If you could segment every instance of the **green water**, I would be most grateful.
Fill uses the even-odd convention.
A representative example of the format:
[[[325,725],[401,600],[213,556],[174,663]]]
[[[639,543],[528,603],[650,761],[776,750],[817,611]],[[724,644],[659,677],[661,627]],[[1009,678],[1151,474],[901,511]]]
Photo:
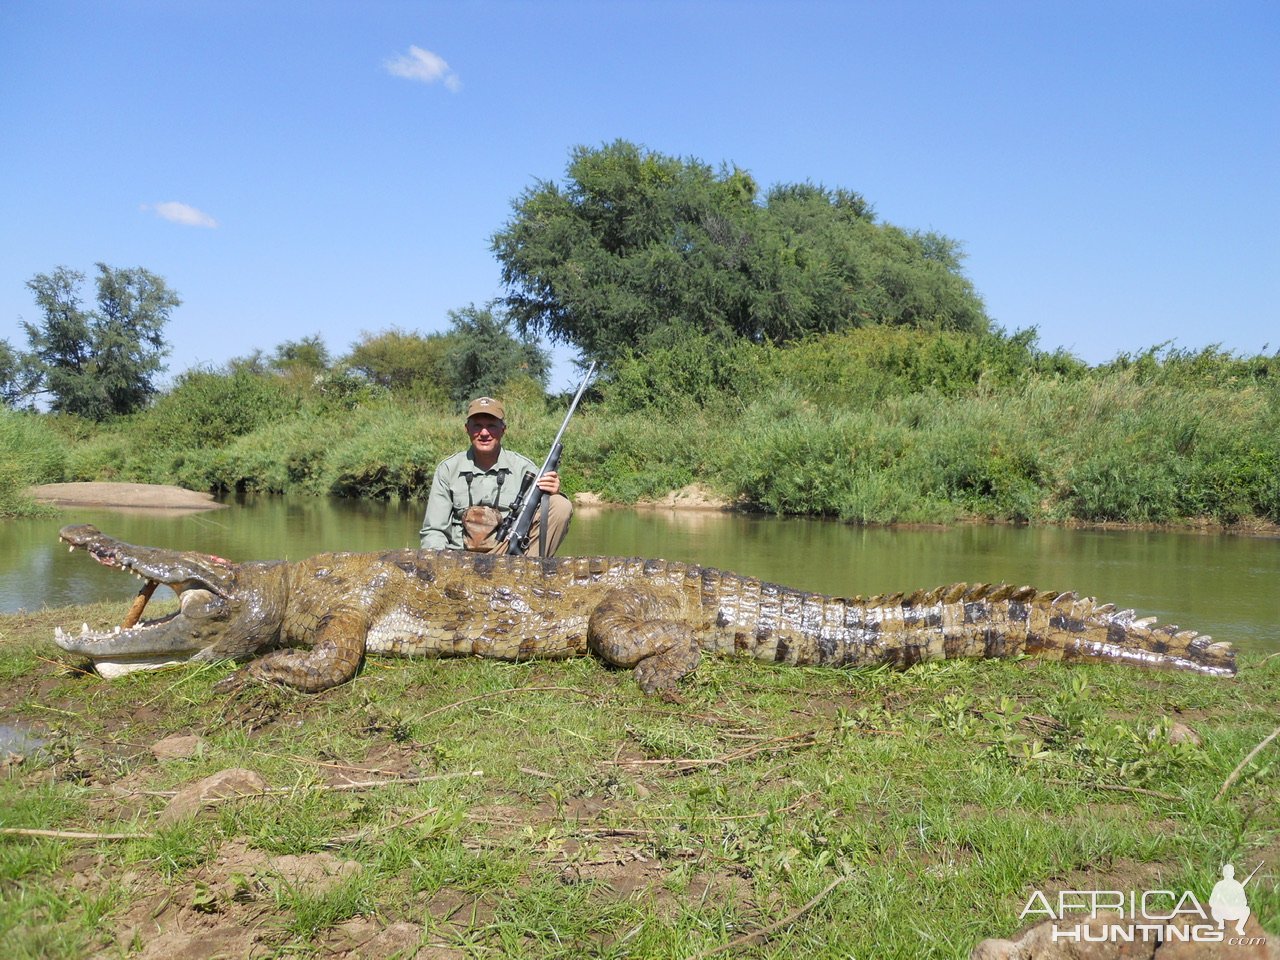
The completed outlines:
[[[1190,533],[1091,531],[976,526],[942,530],[868,529],[821,521],[670,511],[609,509],[579,511],[561,553],[645,556],[702,563],[836,596],[901,591],[959,581],[1030,583],[1045,589],[1077,590],[1237,644],[1242,651],[1280,651],[1280,540]],[[62,523],[89,522],[128,542],[214,553],[235,560],[283,558],[298,559],[321,551],[367,551],[416,546],[421,506],[303,498],[254,498],[221,510],[176,517],[95,509],[68,510],[57,520],[0,522],[0,613],[114,598],[125,602],[136,592],[137,580],[103,568],[57,543],[56,532]]]

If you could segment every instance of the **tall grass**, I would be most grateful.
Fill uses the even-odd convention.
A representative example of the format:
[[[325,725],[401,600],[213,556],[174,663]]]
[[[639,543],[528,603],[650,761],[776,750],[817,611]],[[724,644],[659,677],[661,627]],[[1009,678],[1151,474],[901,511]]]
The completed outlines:
[[[39,515],[48,511],[36,504],[24,491],[30,485],[63,480],[67,454],[63,440],[44,417],[0,408],[0,517]]]

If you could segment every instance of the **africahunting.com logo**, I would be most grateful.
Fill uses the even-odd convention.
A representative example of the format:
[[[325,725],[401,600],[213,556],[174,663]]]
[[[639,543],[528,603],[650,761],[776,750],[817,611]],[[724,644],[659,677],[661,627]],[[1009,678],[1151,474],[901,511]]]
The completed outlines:
[[[1245,887],[1254,877],[1261,864],[1243,881],[1236,880],[1234,865],[1223,864],[1221,879],[1215,885],[1208,899],[1207,909],[1191,891],[1155,890],[1063,890],[1052,899],[1039,890],[1031,894],[1019,918],[1052,922],[1052,940],[1101,943],[1160,943],[1181,942],[1256,945],[1266,944],[1266,937],[1246,936],[1245,923],[1251,913]],[[1095,922],[1100,915],[1106,916],[1106,923]],[[1087,911],[1087,921],[1079,911]]]

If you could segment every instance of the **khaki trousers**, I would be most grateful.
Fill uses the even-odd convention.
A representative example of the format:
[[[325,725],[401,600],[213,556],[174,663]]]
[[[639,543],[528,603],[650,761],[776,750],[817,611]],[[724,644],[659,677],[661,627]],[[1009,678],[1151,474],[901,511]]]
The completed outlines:
[[[541,506],[535,513],[530,529],[530,539],[527,555],[533,557],[554,556],[568,531],[573,513],[572,503],[562,494],[557,494],[543,500],[549,504],[547,517],[546,550],[543,549],[543,539],[541,526],[543,510]],[[491,535],[474,552],[502,555],[507,553],[509,542],[496,543]]]

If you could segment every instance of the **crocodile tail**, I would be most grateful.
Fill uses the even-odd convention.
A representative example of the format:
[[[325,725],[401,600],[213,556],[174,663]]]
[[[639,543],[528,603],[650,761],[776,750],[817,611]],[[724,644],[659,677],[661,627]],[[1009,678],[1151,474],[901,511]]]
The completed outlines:
[[[867,607],[881,610],[882,623],[893,624],[901,617],[901,631],[880,629],[886,640],[885,661],[905,664],[926,659],[969,657],[1010,657],[1024,655],[1067,662],[1109,662],[1150,668],[1183,670],[1221,676],[1236,674],[1235,653],[1228,643],[1214,643],[1211,637],[1171,625],[1157,626],[1154,617],[1137,618],[1133,610],[1117,610],[1113,604],[1099,604],[1095,599],[1023,586],[960,583],[904,597],[872,598]]]

